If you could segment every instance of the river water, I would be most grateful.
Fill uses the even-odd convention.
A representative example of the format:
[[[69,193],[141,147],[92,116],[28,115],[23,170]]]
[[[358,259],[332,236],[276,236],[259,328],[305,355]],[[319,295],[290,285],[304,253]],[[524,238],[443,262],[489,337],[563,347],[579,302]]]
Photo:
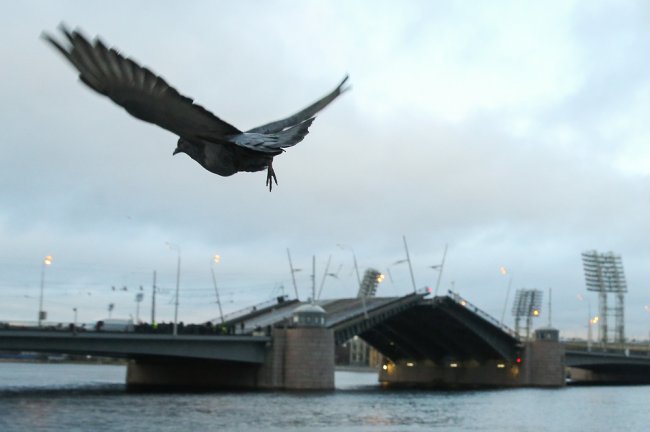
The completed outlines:
[[[124,384],[125,370],[124,366],[59,364],[0,363],[0,432],[47,431],[183,431],[196,432],[219,431],[499,431],[609,431],[622,430],[629,432],[650,430],[650,386],[571,387],[560,389],[513,389],[470,391],[388,390],[377,386],[375,373],[336,372],[336,390],[332,392],[258,392],[142,393],[127,392]]]

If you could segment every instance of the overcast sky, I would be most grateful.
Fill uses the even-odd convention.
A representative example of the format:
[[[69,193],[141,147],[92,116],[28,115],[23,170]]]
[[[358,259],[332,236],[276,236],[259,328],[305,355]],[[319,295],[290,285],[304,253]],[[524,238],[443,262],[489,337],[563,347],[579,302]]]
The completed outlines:
[[[510,277],[513,289],[534,288],[544,290],[544,307],[537,326],[548,324],[548,289],[552,289],[552,321],[566,337],[586,335],[587,305],[577,294],[589,299],[595,316],[598,296],[586,292],[580,253],[591,249],[622,254],[629,291],[626,297],[627,336],[648,339],[650,316],[643,308],[650,303],[650,203],[650,75],[650,5],[644,1],[343,1],[137,1],[109,2],[65,1],[2,1],[0,92],[0,320],[36,320],[43,256],[53,255],[53,264],[45,269],[44,307],[52,321],[71,321],[76,306],[81,322],[106,318],[108,304],[115,303],[114,318],[136,315],[135,296],[141,286],[145,289],[140,318],[149,319],[153,271],[158,270],[158,320],[172,320],[177,254],[165,242],[181,247],[180,320],[197,323],[219,316],[210,273],[212,255],[223,257],[215,268],[225,313],[293,291],[286,250],[291,249],[301,299],[310,296],[312,255],[316,256],[318,286],[330,255],[331,262],[322,297],[354,297],[353,249],[362,273],[368,266],[393,275],[379,286],[378,296],[404,295],[413,289],[406,264],[392,264],[405,258],[402,236],[408,241],[417,288],[435,285],[445,244],[449,244],[440,291],[452,289],[500,320]],[[242,173],[226,178],[209,173],[184,154],[172,156],[177,136],[135,118],[79,82],[72,67],[38,37],[43,30],[54,32],[62,21],[106,42],[161,75],[178,90],[242,130],[292,114],[331,90],[349,72],[352,89],[318,115],[305,140],[274,160],[279,185],[270,194],[264,184],[266,173]],[[512,325],[509,303],[505,323]]]

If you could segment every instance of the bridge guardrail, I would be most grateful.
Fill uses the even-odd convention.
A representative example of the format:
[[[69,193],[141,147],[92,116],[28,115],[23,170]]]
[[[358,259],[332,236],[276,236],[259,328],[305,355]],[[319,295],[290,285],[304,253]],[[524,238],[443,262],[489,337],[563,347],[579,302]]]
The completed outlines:
[[[267,300],[258,304],[241,309],[224,315],[223,318],[224,323],[235,320],[238,318],[245,316],[251,313],[269,308],[290,301],[288,295],[284,295],[268,300]],[[210,321],[216,322],[220,322],[219,318]]]
[[[650,356],[650,344],[646,342],[610,343],[603,344],[599,342],[594,342],[590,345],[587,341],[565,340],[562,340],[566,350],[585,352],[597,354],[616,354],[628,356]]]
[[[457,293],[450,290],[448,290],[448,296],[458,304],[467,308],[484,319],[503,331],[507,333],[515,339],[520,339],[515,331],[494,318],[486,312],[477,307],[461,296]]]

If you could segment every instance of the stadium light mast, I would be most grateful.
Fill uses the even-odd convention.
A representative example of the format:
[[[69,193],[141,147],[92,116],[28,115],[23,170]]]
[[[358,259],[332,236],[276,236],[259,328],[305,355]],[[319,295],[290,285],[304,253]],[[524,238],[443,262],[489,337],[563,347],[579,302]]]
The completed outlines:
[[[543,294],[542,290],[532,289],[521,289],[516,291],[513,306],[512,313],[515,318],[515,331],[519,336],[520,332],[520,322],[521,318],[526,318],[526,327],[525,340],[529,339],[532,326],[532,318],[540,317]]]
[[[628,291],[624,273],[621,256],[612,252],[602,253],[593,250],[582,253],[582,258],[587,290],[598,292],[599,300],[599,341],[604,344],[610,342],[609,313],[614,312],[614,330],[613,343],[623,343],[625,339],[624,320],[624,294]],[[615,303],[614,308],[608,307],[608,296],[611,292],[614,296]]]

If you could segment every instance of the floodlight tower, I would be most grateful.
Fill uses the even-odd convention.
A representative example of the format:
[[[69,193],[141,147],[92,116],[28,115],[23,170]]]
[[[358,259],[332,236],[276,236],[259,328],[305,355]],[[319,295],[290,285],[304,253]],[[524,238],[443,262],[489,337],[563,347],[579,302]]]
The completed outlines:
[[[621,343],[625,341],[624,322],[624,295],[627,289],[621,257],[612,252],[602,253],[594,250],[583,252],[582,257],[587,290],[599,292],[599,339],[601,343],[609,343],[609,332],[608,323],[609,311],[613,312],[615,324],[613,342]],[[615,305],[613,309],[608,307],[608,293],[613,293],[615,300]]]
[[[365,272],[362,280],[360,285],[357,297],[360,298],[374,297],[376,293],[377,287],[378,284],[383,281],[384,275],[378,271],[372,268],[368,268]]]
[[[541,290],[533,289],[521,289],[516,291],[515,297],[513,305],[512,314],[515,318],[515,331],[518,336],[520,333],[520,319],[526,317],[525,338],[527,341],[530,336],[530,331],[532,327],[532,318],[540,316],[543,293]]]

